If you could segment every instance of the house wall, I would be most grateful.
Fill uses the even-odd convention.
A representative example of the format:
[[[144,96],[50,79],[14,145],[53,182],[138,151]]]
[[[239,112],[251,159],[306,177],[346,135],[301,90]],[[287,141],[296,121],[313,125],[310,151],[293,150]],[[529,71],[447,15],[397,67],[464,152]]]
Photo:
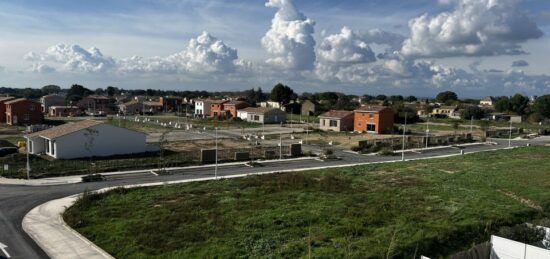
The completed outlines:
[[[53,106],[65,106],[66,103],[65,96],[61,95],[47,95],[49,96],[44,96],[41,98],[41,102],[42,112],[46,113],[48,112],[50,107]]]
[[[225,114],[224,107],[223,109],[223,104],[218,103],[214,103],[210,105],[210,116],[213,117],[223,117]]]
[[[41,111],[40,103],[29,100],[23,100],[18,102],[6,105],[6,123],[10,125],[27,125],[38,124],[43,123],[44,115]]]
[[[34,137],[36,138],[30,138],[29,140],[29,144],[30,154],[39,154],[44,152],[45,148],[45,141],[43,138],[39,137]]]
[[[286,121],[286,113],[278,109],[276,109],[265,113],[264,123],[280,123]]]
[[[247,112],[243,111],[237,111],[237,117],[238,117],[243,120],[248,120],[247,116],[248,114]]]
[[[16,98],[12,98],[8,99],[5,100],[1,101],[0,102],[0,122],[6,122],[6,107],[5,102],[15,99]]]
[[[337,118],[321,117],[320,120],[320,124],[319,128],[322,130],[327,131],[333,131],[337,132],[346,131],[350,131],[354,129],[354,115],[352,112],[351,114],[343,118]],[[335,127],[330,127],[330,121],[332,120],[337,120],[337,126]]]
[[[310,101],[306,101],[302,103],[301,108],[301,115],[306,115],[306,116],[315,114],[316,108],[316,104]]]
[[[240,103],[236,104],[224,105],[224,109],[227,113],[228,111],[232,118],[239,117],[238,114],[238,110],[243,109],[249,106],[247,103]]]
[[[146,152],[146,134],[117,127],[107,124],[99,124],[90,128],[97,130],[98,134],[95,136],[91,150],[93,156],[106,156],[126,154],[133,154]],[[68,159],[88,157],[90,153],[85,149],[85,144],[88,139],[85,134],[89,131],[83,130],[60,137],[55,140],[55,146],[56,154],[52,156],[58,159]]]
[[[390,109],[385,109],[378,112],[370,112],[356,111],[354,117],[354,131],[363,132],[367,131],[367,125],[372,124],[376,126],[374,133],[383,134],[388,134],[392,132],[394,122],[393,111]]]

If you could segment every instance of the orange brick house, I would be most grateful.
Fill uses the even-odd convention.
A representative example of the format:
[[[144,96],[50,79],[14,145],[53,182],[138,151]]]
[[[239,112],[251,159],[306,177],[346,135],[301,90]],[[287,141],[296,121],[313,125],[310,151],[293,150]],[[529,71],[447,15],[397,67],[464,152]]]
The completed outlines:
[[[12,97],[9,96],[5,97],[0,97],[0,122],[6,122],[6,107],[5,103],[7,102],[15,99],[15,97]]]
[[[392,109],[388,107],[382,106],[371,105],[367,105],[359,108],[354,111],[354,131],[359,132],[369,132],[381,134],[388,134],[393,131],[394,119],[394,114]]]
[[[26,125],[39,124],[43,122],[44,116],[41,110],[41,103],[37,102],[24,98],[20,98],[5,102],[6,110],[6,123],[10,125]]]
[[[211,117],[221,117],[225,116],[224,105],[224,104],[228,102],[227,100],[211,100],[210,105],[211,105],[210,114]]]
[[[229,118],[235,118],[238,116],[237,113],[238,110],[243,109],[249,107],[249,104],[243,101],[230,101],[223,104],[223,109],[226,113],[224,114]]]

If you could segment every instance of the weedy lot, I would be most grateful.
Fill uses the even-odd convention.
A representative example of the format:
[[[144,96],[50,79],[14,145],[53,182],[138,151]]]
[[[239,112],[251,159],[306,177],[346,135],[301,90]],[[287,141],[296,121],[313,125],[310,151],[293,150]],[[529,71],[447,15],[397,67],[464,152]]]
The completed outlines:
[[[415,258],[422,254],[435,258],[452,254],[484,241],[502,226],[537,220],[549,215],[550,209],[550,147],[531,147],[518,149],[479,153],[457,157],[353,167],[349,168],[256,176],[235,179],[126,190],[118,189],[102,194],[87,194],[65,213],[64,217],[68,224],[117,258],[211,258],[219,256],[228,257],[291,258],[312,256],[318,258]]]

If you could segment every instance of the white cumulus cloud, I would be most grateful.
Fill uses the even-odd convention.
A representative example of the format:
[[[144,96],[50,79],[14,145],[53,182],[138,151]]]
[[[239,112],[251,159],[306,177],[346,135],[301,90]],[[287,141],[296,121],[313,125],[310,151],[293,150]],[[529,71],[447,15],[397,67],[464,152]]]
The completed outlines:
[[[534,21],[518,8],[520,0],[447,0],[440,3],[447,4],[454,3],[455,9],[451,12],[443,12],[435,16],[423,15],[409,21],[410,38],[406,39],[402,48],[402,54],[415,57],[440,57],[463,56],[484,56],[521,54],[525,53],[520,44],[530,39],[540,38],[543,34]]]
[[[103,56],[100,50],[94,47],[87,50],[84,49],[78,45],[58,44],[48,48],[45,52],[41,53],[29,52],[24,58],[30,61],[53,62],[62,64],[64,69],[71,71],[94,72],[103,72],[113,67],[115,63],[114,58]]]
[[[35,63],[34,65],[33,63],[30,69],[32,72],[44,74],[47,73],[51,73],[56,71],[57,70],[53,67],[49,66],[45,64]]]
[[[315,41],[313,37],[315,22],[297,10],[292,0],[269,0],[266,4],[267,7],[279,8],[272,20],[272,24],[270,29],[264,36],[261,41],[263,47],[269,55],[267,63],[280,68],[302,70],[308,70],[314,68],[315,56]]]

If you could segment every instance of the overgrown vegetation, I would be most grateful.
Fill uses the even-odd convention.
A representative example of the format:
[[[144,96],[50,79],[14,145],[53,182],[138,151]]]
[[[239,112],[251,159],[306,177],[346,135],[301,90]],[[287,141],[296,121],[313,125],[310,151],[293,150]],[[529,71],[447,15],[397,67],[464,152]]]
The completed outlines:
[[[305,172],[255,176],[238,179],[191,183],[180,185],[113,191],[101,194],[88,194],[65,213],[64,217],[68,224],[117,258],[211,258],[216,257],[289,258],[308,257],[337,258],[412,258],[421,254],[436,258],[469,249],[472,244],[485,242],[503,226],[511,226],[544,218],[545,201],[550,200],[550,173],[550,147],[530,147],[520,149],[486,152],[450,158],[383,164]]]

